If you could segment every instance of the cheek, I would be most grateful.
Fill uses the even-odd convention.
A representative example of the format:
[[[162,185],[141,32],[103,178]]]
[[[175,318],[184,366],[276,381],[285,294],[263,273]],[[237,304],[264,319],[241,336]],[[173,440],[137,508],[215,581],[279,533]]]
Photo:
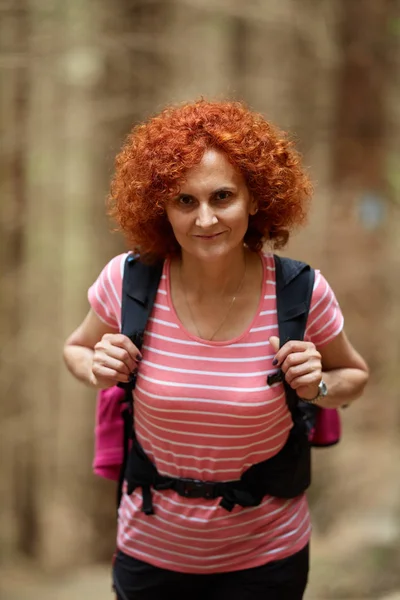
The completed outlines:
[[[235,204],[228,208],[225,215],[221,215],[222,220],[225,220],[226,224],[231,226],[233,228],[247,229],[249,218],[248,208],[244,207],[242,203],[238,204]]]
[[[176,237],[185,233],[190,227],[190,217],[178,211],[171,209],[166,212],[169,222]]]

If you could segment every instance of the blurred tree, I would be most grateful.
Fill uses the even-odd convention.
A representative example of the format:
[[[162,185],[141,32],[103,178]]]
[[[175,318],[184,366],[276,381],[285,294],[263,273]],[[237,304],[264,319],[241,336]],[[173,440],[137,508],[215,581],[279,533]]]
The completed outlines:
[[[398,476],[388,477],[383,467],[356,479],[367,436],[360,426],[360,440],[354,436],[355,427],[367,424],[394,444],[387,453],[377,437],[373,445],[378,462],[395,454],[398,368],[398,296],[396,275],[400,260],[398,227],[390,201],[386,159],[390,149],[398,155],[398,96],[393,57],[398,48],[397,0],[270,0],[267,4],[256,0],[117,0],[110,4],[102,0],[30,0],[4,2],[0,24],[0,123],[2,138],[0,169],[0,284],[1,404],[0,467],[0,558],[12,557],[17,551],[36,558],[49,569],[110,558],[115,534],[114,487],[91,476],[95,393],[74,382],[61,362],[61,343],[87,311],[86,288],[109,258],[124,249],[121,239],[110,235],[104,207],[114,157],[131,125],[168,103],[203,96],[214,98],[233,97],[243,99],[298,138],[318,187],[310,227],[291,243],[289,252],[324,269],[337,292],[344,309],[350,333],[374,368],[376,387],[366,410],[350,411],[346,423],[353,435],[333,452],[318,454],[320,472],[315,474],[316,524],[337,524],[341,515],[347,532],[349,519],[346,502],[353,507],[355,494],[359,491],[358,512],[375,504],[393,514],[398,500]],[[385,399],[376,418],[376,395]],[[398,181],[393,160],[392,181]]]
[[[0,406],[0,416],[3,426],[0,438],[0,454],[3,458],[0,479],[0,528],[1,534],[0,557],[7,556],[14,545],[21,526],[34,535],[32,508],[21,493],[20,481],[28,475],[24,467],[29,450],[28,440],[20,435],[25,410],[19,394],[19,384],[21,373],[21,359],[18,352],[18,333],[20,329],[20,315],[25,306],[20,293],[20,270],[23,252],[23,228],[25,224],[26,190],[26,140],[28,124],[28,101],[30,86],[28,73],[29,65],[25,58],[28,54],[29,47],[28,43],[30,26],[28,9],[25,0],[17,0],[10,11],[4,12],[0,21],[0,55],[2,62],[0,72],[0,133],[2,141],[0,167],[0,269],[1,284],[0,307],[0,383],[3,401]]]
[[[341,1],[338,5],[338,42],[339,58],[336,85],[336,102],[332,146],[331,197],[326,234],[327,270],[345,316],[347,332],[368,361],[372,374],[369,393],[359,410],[351,410],[343,416],[351,428],[352,436],[333,453],[315,457],[318,471],[316,477],[323,485],[313,488],[316,522],[320,530],[337,526],[338,521],[330,519],[333,510],[346,522],[352,512],[357,513],[361,522],[360,529],[370,520],[378,523],[368,541],[371,545],[380,543],[387,524],[395,537],[397,525],[399,482],[395,465],[387,448],[396,455],[398,446],[398,389],[394,379],[398,377],[398,344],[399,320],[394,309],[398,286],[395,265],[399,264],[393,251],[392,220],[398,217],[388,180],[387,158],[392,136],[398,136],[398,127],[392,128],[393,108],[389,99],[399,95],[394,83],[393,43],[390,33],[390,23],[396,16],[398,0],[383,0],[377,3],[370,0]],[[370,480],[368,496],[357,504],[357,491],[362,485],[356,476],[346,492],[343,483],[352,471],[358,473],[360,466],[365,465],[364,456],[365,451],[375,456],[377,463],[371,462],[369,473],[360,473],[358,477]],[[358,506],[362,506],[366,516],[361,516]]]
[[[341,290],[340,299],[349,323],[349,329],[358,340],[361,335],[364,353],[378,382],[381,378],[386,359],[376,338],[378,331],[387,339],[390,335],[390,324],[380,319],[379,328],[371,326],[368,320],[372,314],[386,314],[391,301],[392,273],[384,265],[388,254],[390,211],[390,191],[387,178],[387,154],[388,140],[391,133],[388,127],[391,117],[387,101],[392,89],[393,62],[391,55],[390,21],[394,18],[398,0],[383,0],[379,3],[368,0],[340,1],[338,34],[340,57],[336,93],[337,98],[332,157],[332,197],[329,236],[327,247],[334,284]],[[359,269],[368,256],[369,269]],[[365,335],[366,325],[371,335]]]
[[[1,203],[1,297],[2,387],[14,401],[2,404],[1,452],[7,459],[1,469],[0,483],[2,552],[9,558],[17,551],[34,557],[49,568],[87,562],[111,556],[116,527],[114,486],[99,482],[91,475],[95,393],[74,381],[66,371],[61,358],[62,342],[87,312],[86,288],[111,256],[124,248],[121,241],[109,236],[104,203],[115,153],[134,122],[149,112],[156,102],[155,95],[163,80],[163,60],[157,36],[163,29],[165,3],[120,0],[111,6],[97,0],[67,2],[34,0],[28,4],[20,0],[5,9],[1,25],[1,52],[8,64],[1,71],[3,91],[0,117],[4,144],[2,156],[2,196],[12,201]]]

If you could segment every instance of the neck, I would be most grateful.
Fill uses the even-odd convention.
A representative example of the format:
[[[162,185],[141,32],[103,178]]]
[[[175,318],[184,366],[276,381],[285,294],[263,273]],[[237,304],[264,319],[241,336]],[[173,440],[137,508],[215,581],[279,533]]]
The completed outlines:
[[[200,298],[204,296],[215,296],[230,295],[234,294],[237,289],[238,283],[243,276],[246,265],[246,251],[244,246],[240,246],[228,255],[212,261],[202,261],[182,251],[181,268],[181,275],[185,283],[185,287]]]

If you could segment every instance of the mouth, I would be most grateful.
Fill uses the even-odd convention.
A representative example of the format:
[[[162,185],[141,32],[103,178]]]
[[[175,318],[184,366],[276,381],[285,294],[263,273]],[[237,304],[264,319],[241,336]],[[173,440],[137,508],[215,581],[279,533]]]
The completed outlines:
[[[209,235],[196,235],[192,236],[196,238],[196,239],[207,240],[213,240],[224,234],[226,232],[220,232],[215,234]]]

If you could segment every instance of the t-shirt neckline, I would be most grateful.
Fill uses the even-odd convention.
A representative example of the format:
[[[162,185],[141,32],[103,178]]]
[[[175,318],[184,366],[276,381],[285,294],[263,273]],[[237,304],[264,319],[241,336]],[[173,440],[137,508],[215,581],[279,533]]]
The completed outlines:
[[[170,271],[171,259],[167,258],[164,265],[164,273],[166,282],[167,300],[167,304],[176,323],[184,334],[190,339],[202,345],[219,347],[224,346],[230,346],[239,342],[247,335],[254,326],[260,314],[266,293],[267,277],[266,258],[263,252],[257,252],[261,260],[263,273],[262,287],[256,311],[250,323],[244,331],[233,339],[217,341],[203,339],[191,333],[184,325],[179,318],[172,301],[170,278]]]

